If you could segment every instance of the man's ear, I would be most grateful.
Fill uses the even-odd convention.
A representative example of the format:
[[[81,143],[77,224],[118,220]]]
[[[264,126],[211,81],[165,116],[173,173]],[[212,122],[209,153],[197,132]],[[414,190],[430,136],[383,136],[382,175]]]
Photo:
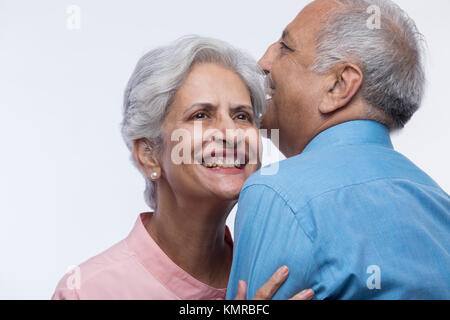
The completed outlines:
[[[324,98],[319,106],[319,111],[324,114],[327,114],[335,111],[348,105],[352,99],[358,92],[361,87],[363,80],[363,74],[360,68],[353,64],[347,63],[336,66],[328,78],[330,80],[328,90]]]
[[[157,155],[153,147],[149,141],[145,138],[141,138],[133,141],[133,153],[136,160],[140,167],[146,174],[150,179],[154,180],[158,180],[161,175],[161,168],[158,160]]]

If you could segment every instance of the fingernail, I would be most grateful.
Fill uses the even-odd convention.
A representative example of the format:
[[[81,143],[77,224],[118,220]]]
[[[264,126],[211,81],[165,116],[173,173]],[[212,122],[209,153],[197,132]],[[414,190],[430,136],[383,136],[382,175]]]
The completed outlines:
[[[281,267],[279,272],[281,276],[286,276],[289,272],[289,268],[288,270],[287,266],[283,266]]]
[[[302,299],[308,299],[312,297],[314,295],[314,291],[310,289],[306,289],[301,292],[300,291],[299,297]]]

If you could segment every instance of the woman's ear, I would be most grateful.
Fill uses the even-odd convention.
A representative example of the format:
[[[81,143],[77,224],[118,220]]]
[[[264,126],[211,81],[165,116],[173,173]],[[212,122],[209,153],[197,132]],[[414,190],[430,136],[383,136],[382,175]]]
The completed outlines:
[[[154,181],[158,180],[161,175],[161,168],[154,148],[150,142],[146,138],[142,138],[133,141],[133,153],[135,158],[141,169],[150,179]]]
[[[338,65],[329,76],[329,85],[327,93],[319,106],[319,111],[324,114],[332,113],[333,112],[348,105],[353,98],[359,91],[361,87],[363,79],[363,74],[360,68],[353,64],[347,63]]]

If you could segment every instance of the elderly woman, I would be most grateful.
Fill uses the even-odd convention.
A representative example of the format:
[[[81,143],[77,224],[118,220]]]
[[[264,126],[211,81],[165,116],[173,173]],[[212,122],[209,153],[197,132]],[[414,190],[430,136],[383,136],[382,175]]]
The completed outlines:
[[[265,106],[265,99],[260,70],[254,60],[225,43],[214,39],[191,36],[182,38],[171,45],[152,50],[140,59],[125,90],[122,130],[123,137],[131,153],[132,160],[146,180],[145,200],[154,212],[141,213],[128,237],[96,256],[83,263],[72,273],[66,274],[58,284],[52,299],[224,299],[232,261],[233,247],[231,236],[226,226],[226,218],[237,200],[244,181],[261,166],[257,158],[252,160],[259,152],[258,125]],[[289,271],[283,265],[258,292],[254,298],[270,299],[287,276]],[[246,284],[241,281],[237,298],[245,298]],[[306,290],[293,298],[311,299],[311,290]]]

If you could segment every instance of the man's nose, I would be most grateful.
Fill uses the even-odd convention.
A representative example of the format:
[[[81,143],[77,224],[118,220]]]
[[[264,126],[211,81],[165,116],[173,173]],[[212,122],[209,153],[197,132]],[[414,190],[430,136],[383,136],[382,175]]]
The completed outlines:
[[[274,45],[275,47],[276,43],[274,43],[268,48],[262,58],[258,62],[260,66],[264,71],[267,74],[271,72],[274,55]]]

